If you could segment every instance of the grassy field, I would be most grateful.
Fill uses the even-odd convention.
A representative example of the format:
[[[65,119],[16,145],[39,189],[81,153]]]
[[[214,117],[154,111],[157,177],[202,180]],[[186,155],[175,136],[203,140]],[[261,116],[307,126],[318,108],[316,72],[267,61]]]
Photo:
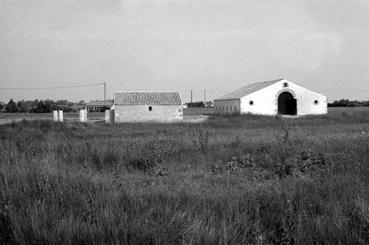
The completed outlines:
[[[39,120],[0,125],[0,243],[19,244],[369,244],[369,110],[334,110],[325,116],[284,119],[278,117],[244,116],[212,117],[202,124],[130,124],[108,125],[102,124],[57,123]]]

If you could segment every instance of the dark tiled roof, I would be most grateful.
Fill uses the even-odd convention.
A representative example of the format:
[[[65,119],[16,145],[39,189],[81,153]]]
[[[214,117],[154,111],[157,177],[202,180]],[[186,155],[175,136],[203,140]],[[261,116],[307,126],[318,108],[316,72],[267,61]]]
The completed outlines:
[[[181,98],[179,94],[179,92],[116,92],[115,95],[114,104],[117,105],[181,105],[182,103]]]
[[[217,100],[224,100],[239,99],[245,96],[255,92],[271,85],[284,79],[278,79],[276,80],[268,81],[253,83],[240,88],[232,92],[221,97],[216,99]]]
[[[101,106],[101,107],[105,106],[104,102],[105,103],[102,99],[102,101],[91,101],[86,104],[87,107],[97,107]],[[110,106],[114,103],[110,100],[107,100],[106,102],[106,106]]]

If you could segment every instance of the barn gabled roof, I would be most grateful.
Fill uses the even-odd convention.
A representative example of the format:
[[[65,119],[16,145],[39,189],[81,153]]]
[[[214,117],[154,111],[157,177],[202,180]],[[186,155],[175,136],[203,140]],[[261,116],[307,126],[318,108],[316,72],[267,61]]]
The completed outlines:
[[[117,105],[182,105],[182,101],[179,92],[116,92],[115,95],[114,104]]]
[[[233,91],[232,92],[221,97],[216,99],[217,100],[226,100],[239,99],[245,96],[250,94],[267,87],[276,83],[285,79],[282,79],[284,78],[270,81],[258,82],[250,84]]]

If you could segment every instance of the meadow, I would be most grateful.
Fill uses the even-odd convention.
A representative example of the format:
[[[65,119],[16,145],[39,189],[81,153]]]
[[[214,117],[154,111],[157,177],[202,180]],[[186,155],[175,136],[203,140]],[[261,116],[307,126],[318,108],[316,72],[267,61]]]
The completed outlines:
[[[246,116],[212,116],[204,123],[150,124],[106,124],[102,123],[86,124],[74,122],[60,123],[42,120],[25,121],[0,125],[0,244],[369,244],[369,110],[332,110],[328,115],[293,119],[277,117]]]
[[[33,121],[38,120],[52,120],[53,118],[53,114],[51,113],[0,113],[0,125],[15,122],[19,122],[23,120]],[[64,121],[73,122],[78,122],[79,118],[79,113],[77,112],[64,112],[63,115]],[[89,112],[88,114],[89,120],[94,122],[99,121],[103,121],[104,119],[104,112]]]

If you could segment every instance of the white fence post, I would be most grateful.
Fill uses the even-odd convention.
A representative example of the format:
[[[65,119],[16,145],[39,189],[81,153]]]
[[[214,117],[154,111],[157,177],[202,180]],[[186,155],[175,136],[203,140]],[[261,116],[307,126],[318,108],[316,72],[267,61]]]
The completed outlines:
[[[57,110],[53,110],[53,121],[58,121],[58,111]]]
[[[88,122],[88,113],[86,112],[88,112],[86,107],[84,110],[84,114],[85,122]]]
[[[86,122],[88,121],[87,114],[87,109],[81,109],[79,112],[79,121],[82,122]]]
[[[58,111],[59,117],[59,122],[63,122],[63,111],[61,110]]]
[[[115,116],[114,109],[110,109],[109,111],[110,115],[110,122],[113,123],[115,122]]]
[[[81,122],[85,122],[85,113],[84,109],[80,109],[82,110],[79,110],[79,121]]]
[[[111,122],[111,117],[110,110],[105,110],[105,123],[111,123],[112,121]]]

